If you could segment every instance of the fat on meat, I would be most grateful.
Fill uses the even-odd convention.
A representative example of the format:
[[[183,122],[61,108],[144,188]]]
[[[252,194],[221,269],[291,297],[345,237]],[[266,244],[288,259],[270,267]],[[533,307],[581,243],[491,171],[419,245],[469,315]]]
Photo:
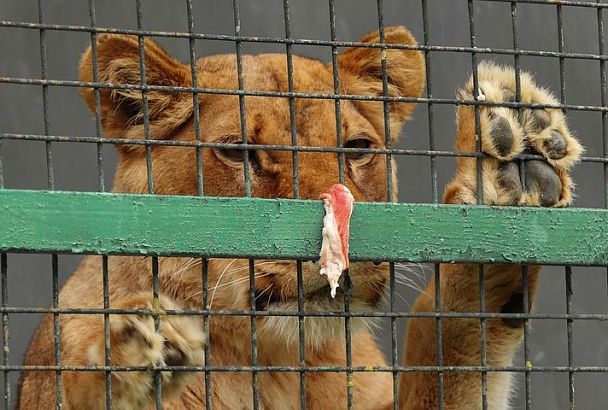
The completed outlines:
[[[324,218],[324,224],[322,232],[322,245],[320,255],[320,275],[326,275],[331,289],[330,292],[332,298],[335,298],[336,290],[339,286],[338,281],[343,271],[349,267],[349,232],[350,220],[354,205],[354,199],[349,189],[345,186],[341,184],[335,184],[326,192],[320,195],[320,199],[324,200],[324,205],[326,214]]]

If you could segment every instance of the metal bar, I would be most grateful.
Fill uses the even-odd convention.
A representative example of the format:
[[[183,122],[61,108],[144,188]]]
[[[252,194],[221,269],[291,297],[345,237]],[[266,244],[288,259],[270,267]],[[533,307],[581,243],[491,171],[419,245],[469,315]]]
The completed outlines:
[[[138,38],[138,47],[140,78],[140,84],[144,87],[147,83],[147,76],[145,44],[145,37],[140,35]],[[147,182],[147,189],[149,194],[154,194],[154,184],[153,161],[152,157],[153,153],[151,145],[146,145],[145,149]],[[150,125],[149,112],[148,91],[142,87],[141,91],[142,97],[143,125],[144,131],[144,139],[150,139]],[[162,401],[162,376],[160,371],[155,368],[154,375],[155,407],[159,410],[163,408]],[[158,284],[158,260],[156,256],[152,256],[152,287],[153,301],[158,305],[159,301]],[[139,31],[143,29],[143,19],[142,0],[136,0],[137,27]],[[155,330],[158,332],[160,328],[160,317],[155,314],[154,319]]]
[[[332,66],[333,88],[334,99],[335,103],[334,107],[335,113],[336,141],[337,148],[340,148],[344,146],[342,131],[341,108],[341,99],[336,97],[340,94],[339,69],[338,64],[338,49],[336,46],[332,46],[331,52]],[[330,33],[330,37],[333,42],[336,38],[336,33],[335,0],[329,0]],[[338,174],[340,183],[344,183],[344,172],[345,156],[341,151],[338,155]]]
[[[52,145],[51,141],[46,141],[45,146],[47,169],[47,185],[48,189],[54,189],[55,183],[54,178],[53,155]],[[47,79],[47,58],[46,35],[46,29],[41,28],[39,32],[40,42],[41,74],[42,80]],[[43,84],[42,87],[43,123],[44,129],[44,134],[50,134],[49,126],[50,127],[49,113],[48,92],[48,85]],[[38,15],[40,23],[44,23],[45,17],[45,0],[38,0]]]
[[[347,396],[347,408],[352,410],[353,406],[354,394],[353,388],[354,384],[353,377],[353,373],[349,370],[352,365],[352,340],[351,317],[345,315],[344,319],[345,333],[345,346],[346,366],[347,370],[345,372],[346,376]],[[344,280],[344,288],[343,292],[344,298],[344,310],[346,313],[350,312],[350,295],[352,287],[352,283],[348,274],[348,270],[343,272]]]
[[[483,158],[478,157],[476,163],[476,178],[477,204],[480,205],[484,203],[483,176]],[[480,340],[480,359],[482,367],[487,364],[487,353],[486,349],[487,341],[487,330],[485,318],[480,318],[481,335]],[[479,87],[477,54],[474,51],[471,55],[473,87],[473,97],[477,101],[480,94]],[[469,27],[471,47],[475,48],[476,41],[475,24],[474,4],[473,0],[468,0],[468,7]],[[484,265],[478,265],[480,312],[485,312],[485,280]],[[475,129],[476,151],[482,153],[480,114],[480,107],[475,105]],[[482,409],[486,410],[488,406],[487,399],[487,372],[481,371],[481,399]]]
[[[480,340],[480,358],[481,366],[487,366],[487,326],[486,319],[482,317],[480,320],[481,335]],[[484,265],[479,265],[478,271],[479,279],[479,312],[482,313],[486,311],[485,279],[485,274]],[[487,410],[488,406],[488,397],[487,399],[488,390],[487,381],[488,375],[486,371],[482,371],[481,376],[482,409]]]
[[[266,317],[276,316],[281,317],[338,317],[387,318],[393,317],[406,318],[459,318],[478,319],[482,317],[489,319],[511,319],[518,320],[531,319],[554,320],[565,320],[569,319],[576,320],[608,321],[608,314],[539,314],[475,312],[444,312],[440,314],[435,312],[353,312],[335,311],[315,312],[308,311],[301,313],[290,311],[262,311],[240,310],[181,310],[167,310],[163,312],[168,315],[189,316],[224,316],[247,317],[251,316]],[[69,314],[98,314],[102,315],[106,313],[113,314],[152,315],[156,313],[148,309],[120,309],[112,308],[108,309],[98,308],[48,308],[26,307],[9,307],[0,308],[0,313],[6,313],[11,314],[15,313],[38,314],[50,313]]]
[[[386,202],[394,202],[395,198],[393,190],[393,159],[390,153],[385,154],[386,167],[385,171],[386,197]],[[386,149],[390,151],[392,147],[390,121],[390,106],[387,101],[383,101],[384,144]],[[389,94],[389,88],[387,70],[387,50],[384,46],[380,51],[381,76],[382,86],[382,96],[387,97]],[[397,322],[395,317],[391,317],[391,364],[394,368],[398,365],[397,340]],[[389,299],[391,312],[395,312],[395,292],[396,288],[395,277],[395,269],[394,262],[389,262]],[[378,31],[380,43],[385,45],[384,5],[382,0],[377,0]],[[393,409],[397,410],[399,401],[399,374],[395,371],[393,374]]]
[[[397,317],[390,317],[391,335],[391,366],[394,368],[399,365],[398,360]],[[395,293],[396,292],[395,265],[393,261],[392,263],[389,263],[389,294],[390,312],[394,312],[397,310]],[[393,371],[393,378],[392,382],[393,386],[393,409],[397,410],[399,405],[399,374],[397,371]]]
[[[93,137],[63,136],[49,136],[29,134],[0,133],[0,143],[2,139],[27,140],[33,141],[50,139],[54,141],[63,142],[96,143],[101,142],[114,145],[141,145],[187,147],[217,148],[253,151],[257,150],[280,151],[347,153],[364,153],[421,156],[454,157],[463,157],[486,158],[487,154],[476,152],[462,152],[438,150],[418,150],[400,149],[350,148],[311,146],[269,145],[260,144],[244,146],[239,144],[208,142],[161,140],[152,140],[109,138],[100,139]],[[581,162],[604,163],[608,162],[608,158],[583,156]],[[522,153],[513,158],[529,160],[536,159],[543,160],[542,155]]]
[[[300,199],[299,178],[299,162],[298,151],[292,151],[292,164],[293,186],[293,198]],[[298,143],[297,138],[296,108],[295,103],[295,98],[291,97],[289,99],[290,121],[290,127],[291,145],[297,147]],[[291,44],[286,44],[287,75],[288,77],[288,89],[289,93],[294,93],[293,65],[293,53]],[[283,0],[283,8],[285,32],[285,38],[291,38],[290,12],[289,9],[289,0]]]
[[[104,310],[108,310],[110,307],[109,292],[110,281],[109,277],[108,256],[106,255],[102,255],[102,275],[103,297],[103,306]],[[110,315],[106,312],[104,315],[104,366],[111,366],[111,353],[110,322]],[[107,410],[112,410],[112,374],[110,371],[106,371],[105,376],[105,406]]]
[[[101,112],[100,103],[100,92],[98,88],[94,88],[93,92],[95,112],[95,138],[102,138]],[[103,142],[99,142],[97,145],[98,186],[98,190],[101,192],[105,191],[105,179],[103,163]],[[99,75],[97,53],[97,35],[95,32],[91,32],[90,39],[92,60],[93,78],[94,83],[99,81]],[[89,15],[91,26],[95,27],[96,23],[95,0],[89,0]]]
[[[529,337],[529,326],[530,328],[529,319],[530,318],[529,311],[529,291],[528,268],[525,264],[521,269],[522,291],[523,306],[522,306],[525,319],[524,324],[524,369],[527,369],[524,373],[525,386],[525,406],[526,410],[531,409],[532,397],[531,378],[530,376],[533,369],[532,363],[530,360],[529,343],[528,345]]]
[[[0,203],[4,204],[0,217],[0,251],[13,251],[169,255],[173,254],[202,256],[316,260],[320,249],[323,208],[321,201],[309,201],[277,199],[214,198],[95,193],[0,190]],[[573,209],[369,203],[359,203],[352,218],[350,255],[352,260],[384,260],[388,261],[608,265],[608,211],[601,209]],[[260,243],[259,237],[266,237],[267,241]],[[511,245],[507,251],[504,247],[505,242]]]
[[[196,147],[197,184],[198,194],[204,196],[203,154],[203,150],[202,147]],[[202,141],[200,118],[199,98],[197,92],[192,92],[193,106],[193,112],[195,135],[196,141]],[[195,38],[191,37],[189,39],[189,51],[192,85],[193,88],[197,88],[198,80],[197,73],[195,47]],[[192,0],[186,0],[187,9],[188,27],[189,33],[194,33],[194,18]]]
[[[476,48],[475,17],[474,4],[473,0],[468,0],[468,11],[469,33],[471,46],[473,50]],[[476,167],[476,190],[477,204],[479,205],[483,204],[483,184],[482,158],[478,157]],[[474,50],[471,54],[472,75],[473,83],[473,99],[478,102],[479,98],[478,62],[476,52]],[[480,118],[480,109],[478,105],[475,105],[475,127],[476,149],[478,153],[482,153],[481,141]]]
[[[340,148],[344,146],[344,141],[342,131],[341,100],[337,97],[334,101],[336,140],[337,147]],[[345,356],[347,367],[350,367],[352,363],[352,345],[351,322],[349,317],[345,317],[344,321],[345,331]],[[340,86],[338,60],[338,47],[332,46],[331,54],[332,66],[333,91],[335,95],[339,94]],[[350,312],[350,296],[352,283],[351,283],[348,269],[343,272],[343,294],[344,308],[345,312]],[[333,42],[336,38],[336,24],[335,1],[329,0],[330,35]],[[347,406],[349,410],[353,408],[353,376],[352,372],[346,372]],[[340,183],[345,184],[345,154],[339,151],[338,156],[338,178]]]
[[[54,330],[53,334],[54,338],[54,355],[55,363],[57,367],[55,371],[55,409],[60,410],[63,405],[63,381],[61,365],[61,333],[60,312],[53,312],[53,322]],[[58,262],[58,257],[55,253],[51,255],[52,273],[52,304],[53,308],[59,308],[59,303]]]
[[[521,65],[519,55],[514,55],[515,79],[515,96],[516,102],[521,102]],[[511,5],[511,13],[512,17],[511,21],[512,25],[513,47],[516,51],[519,47],[519,36],[517,22],[517,2],[513,2]],[[526,184],[525,161],[522,159],[518,159],[518,166],[519,174],[523,189],[526,190]],[[520,121],[524,118],[524,112],[522,108],[517,108]]]
[[[243,146],[248,144],[248,136],[247,123],[246,119],[247,115],[245,101],[245,95],[239,95],[240,129],[242,142]],[[240,91],[245,91],[242,61],[242,46],[241,41],[237,40],[235,42],[236,54],[238,89]],[[250,154],[248,150],[244,151],[243,167],[243,171],[245,187],[245,196],[251,197],[251,187],[250,164]],[[236,36],[240,36],[241,25],[240,16],[240,5],[239,0],[233,0],[234,28]]]
[[[306,367],[306,344],[305,323],[304,288],[303,279],[302,260],[296,261],[298,313],[303,315],[298,315],[298,354],[299,366]],[[295,199],[300,199],[299,178],[299,162],[298,151],[292,151],[293,195]],[[295,98],[289,98],[290,120],[290,127],[291,145],[297,147],[298,143],[297,138],[296,109],[295,102]],[[293,54],[292,45],[286,43],[286,51],[288,82],[288,92],[294,93],[293,67]],[[305,410],[307,407],[306,371],[300,371],[299,376],[299,393],[300,410]],[[285,32],[285,36],[287,39],[291,38],[291,25],[289,4],[289,0],[283,0],[283,9]]]
[[[250,320],[251,330],[250,334],[251,348],[251,364],[253,369],[252,372],[252,389],[253,393],[252,400],[254,409],[258,409],[260,405],[259,390],[259,379],[257,371],[255,369],[258,365],[257,327],[256,322],[257,318],[251,315]],[[256,297],[255,272],[254,259],[250,258],[249,261],[249,285],[250,307],[252,311],[256,311]]]
[[[152,256],[151,260],[152,268],[152,284],[153,306],[158,307],[160,306],[159,295],[159,268],[158,257]],[[153,369],[154,373],[154,383],[155,403],[156,409],[163,409],[162,400],[162,374],[156,363]],[[158,309],[156,309],[153,315],[155,331],[160,332],[160,317],[158,313]]]
[[[563,9],[561,5],[556,6],[558,34],[558,50],[563,53],[565,46],[563,19]],[[565,266],[566,298],[566,305],[567,313],[571,313],[572,305],[571,297],[572,295],[572,270],[570,266]],[[565,58],[559,57],[560,77],[560,103],[566,104],[566,73]],[[567,335],[568,357],[568,366],[572,366],[573,354],[573,342],[572,321],[570,318],[567,322]],[[569,391],[569,406],[570,410],[574,410],[575,404],[574,373],[569,371],[568,377]],[[563,109],[564,116],[567,116],[567,110]]]
[[[558,4],[556,7],[557,18],[558,36],[558,50],[563,53],[564,50],[564,38],[563,19],[563,15],[562,6]],[[565,105],[566,99],[566,77],[565,60],[563,57],[559,57],[560,77],[560,103]],[[564,108],[564,114],[566,114],[566,110]]]
[[[519,47],[519,35],[517,23],[517,2],[511,2],[511,19],[513,43],[513,47],[516,51]],[[514,55],[515,79],[515,99],[517,102],[521,102],[521,64],[519,55]],[[525,161],[522,159],[518,159],[519,176],[524,190],[526,186]],[[526,409],[530,408],[529,394],[530,382],[529,373],[525,373],[524,392],[526,398],[525,403]],[[524,348],[525,364],[527,364],[528,346],[528,332],[527,328],[524,328]],[[527,278],[527,267],[522,267],[521,276]],[[518,114],[520,121],[523,117],[523,109],[518,107]],[[522,278],[522,293],[527,294],[527,282],[524,287]]]
[[[562,6],[580,7],[603,8],[607,6],[606,4],[602,5],[598,5],[592,2],[588,1],[580,1],[558,0],[515,0],[516,4],[517,3],[530,4],[536,4],[554,6],[558,4]],[[478,0],[476,1],[495,2],[513,2],[514,0]]]
[[[295,366],[214,366],[207,367],[203,366],[166,366],[157,368],[161,371],[184,372],[201,372],[205,371],[216,372],[263,372],[298,373],[304,371],[311,373],[342,373],[347,372],[358,373],[381,372],[392,373],[395,369],[391,366],[354,366],[350,367],[340,366],[309,366],[305,367]],[[456,373],[463,372],[473,372],[478,373],[482,371],[497,373],[502,372],[513,372],[520,373],[524,372],[541,373],[567,373],[571,371],[578,373],[608,373],[608,366],[577,366],[573,367],[563,366],[536,366],[529,368],[517,366],[441,366],[400,366],[396,369],[401,373],[422,372],[435,373],[439,371]],[[51,365],[29,366],[0,366],[0,371],[66,371],[83,371],[87,372],[96,371],[104,372],[109,370],[119,372],[140,371],[149,371],[150,367],[140,366],[55,366]]]
[[[572,296],[573,292],[572,287],[572,268],[568,266],[565,269],[566,297],[566,310],[567,314],[572,314]],[[573,367],[573,319],[567,319],[567,333],[568,355],[568,367]],[[574,376],[574,372],[570,371],[568,375],[569,385],[569,410],[575,410],[575,399]]]
[[[608,106],[608,100],[607,95],[608,91],[607,82],[607,70],[605,61],[600,61],[601,102],[601,106]],[[598,31],[598,45],[600,54],[605,54],[604,27],[603,9],[599,7],[597,11]],[[608,158],[608,112],[602,112],[602,152],[604,158]],[[605,162],[603,167],[604,175],[604,207],[608,209],[608,162]],[[603,0],[597,0],[598,4]]]
[[[437,181],[437,156],[431,154],[430,158],[431,176],[431,182],[433,203],[438,203],[439,199]],[[426,88],[427,98],[431,101],[433,97],[431,69],[432,60],[431,59],[431,54],[429,50],[424,50],[426,77]],[[430,101],[427,104],[428,115],[429,139],[429,150],[434,152],[436,145],[434,127],[434,110],[433,103]],[[424,45],[428,46],[430,42],[430,32],[428,12],[428,0],[422,0],[422,10]]]
[[[477,156],[476,167],[476,196],[477,204],[481,206],[484,202],[483,175],[483,158]],[[468,0],[468,12],[469,34],[471,46],[474,50],[476,47],[475,17],[474,0]],[[478,66],[478,61],[476,52],[472,52],[471,57],[473,90],[473,99],[478,101],[480,93],[479,89]],[[486,346],[487,332],[485,319],[481,317],[480,322],[481,331],[480,344],[480,359],[482,367],[487,364],[487,357]],[[479,285],[480,312],[485,312],[485,284],[484,265],[478,265]],[[480,114],[480,107],[476,105],[474,109],[476,149],[478,153],[482,153]],[[487,399],[487,372],[481,371],[481,401],[482,409],[486,410],[488,406]]]
[[[477,156],[476,168],[477,204],[482,206],[484,193],[483,188],[483,158]],[[485,321],[482,317],[480,320],[481,333],[480,342],[480,357],[482,366],[486,364],[487,359],[486,348],[487,331]],[[483,265],[478,266],[479,284],[480,310],[485,309],[485,279]],[[480,107],[475,105],[475,123],[477,152],[482,153],[480,121]],[[473,92],[476,100],[479,95],[479,87],[476,55],[472,53],[473,77]],[[487,410],[487,372],[482,372],[481,377],[482,409]],[[473,1],[469,0],[471,22],[473,19]],[[472,28],[471,33],[472,45],[474,42],[474,31]]]
[[[157,91],[173,93],[189,93],[196,92],[202,94],[250,96],[293,98],[369,101],[403,102],[416,103],[429,103],[455,105],[471,105],[475,106],[525,108],[535,109],[554,108],[581,111],[593,111],[604,112],[608,111],[608,107],[588,105],[527,103],[505,102],[496,103],[496,102],[447,98],[401,97],[366,95],[336,94],[297,92],[277,92],[250,90],[197,88],[178,86],[144,85],[86,82],[70,80],[55,80],[28,78],[6,77],[0,77],[0,83],[32,85],[41,85],[75,87],[84,87],[105,89]]]
[[[139,62],[141,91],[142,97],[142,102],[144,137],[146,140],[150,139],[149,112],[147,81],[145,45],[145,40],[144,36],[140,35],[138,37],[138,48]],[[145,149],[146,161],[147,179],[148,193],[153,194],[154,192],[154,183],[152,159],[152,147],[146,144]],[[143,23],[142,0],[136,0],[137,22],[138,31],[143,29]]]
[[[49,136],[30,134],[0,133],[0,144],[3,139],[12,140],[28,140],[33,141],[50,139],[59,142],[97,143],[101,141],[106,144],[117,145],[141,145],[164,146],[217,148],[241,150],[295,151],[300,152],[330,152],[388,154],[394,155],[415,156],[460,157],[485,158],[487,154],[476,152],[464,152],[437,150],[384,149],[349,148],[305,146],[294,147],[290,145],[263,145],[265,144],[243,146],[239,144],[187,141],[161,140],[150,140],[111,138],[100,139],[93,137],[63,136]],[[608,163],[608,157],[581,156],[581,162],[592,163]],[[513,158],[526,160],[543,159],[541,155],[523,153]]]
[[[8,280],[7,257],[7,253],[0,253],[0,269],[1,291],[1,306],[3,309],[7,307],[8,303]],[[9,349],[10,345],[9,340],[10,335],[9,316],[7,312],[2,312],[2,321],[3,357],[2,366],[10,366],[9,354],[10,350]],[[4,409],[10,409],[11,396],[10,369],[5,369],[3,372],[4,394]]]
[[[304,303],[304,287],[303,280],[302,261],[296,261],[298,296],[298,326],[299,348],[299,365],[302,369],[306,366],[305,351],[306,347],[305,342],[305,317],[306,313]],[[307,409],[306,392],[306,373],[303,369],[300,373],[300,409],[303,410]]]
[[[174,38],[193,38],[203,40],[208,40],[234,42],[238,41],[252,43],[267,43],[322,46],[373,48],[406,49],[467,53],[472,51],[482,54],[512,54],[516,52],[510,49],[479,47],[475,48],[463,46],[434,46],[394,44],[384,46],[379,43],[365,43],[357,41],[335,41],[295,38],[277,38],[258,36],[242,36],[215,34],[159,31],[151,30],[128,29],[108,27],[95,27],[79,25],[55,24],[0,20],[0,27],[40,30],[69,31],[73,32],[122,34],[149,37]],[[566,53],[564,58],[604,60],[608,59],[606,55],[585,53]],[[544,57],[558,57],[559,53],[554,51],[532,50],[521,49],[517,54]],[[511,2],[515,0],[476,0],[480,1],[492,1]],[[593,7],[603,9],[608,7],[608,3]],[[569,6],[563,0],[559,2],[563,6]],[[528,3],[519,0],[516,3]]]
[[[518,51],[519,48],[519,35],[517,18],[518,6],[517,2],[511,2],[511,19],[513,43],[513,48]],[[515,98],[516,102],[521,102],[521,63],[519,55],[514,55],[515,79]],[[518,159],[518,166],[520,179],[523,189],[526,190],[526,184],[525,161],[522,159]],[[526,398],[526,409],[528,409],[531,403],[527,399],[530,386],[530,382],[529,373],[525,373],[525,378],[524,387]],[[527,364],[528,346],[528,328],[524,327],[524,346],[525,364]],[[518,108],[518,116],[520,120],[524,118],[524,112],[522,108]],[[527,267],[522,267],[521,276],[527,278]],[[522,288],[522,293],[527,294],[527,282],[524,290]]]
[[[4,189],[4,180],[3,161],[3,150],[4,152],[3,143],[3,139],[5,138],[0,137],[0,189]]]
[[[603,9],[599,8],[597,9],[598,41],[598,50],[601,54],[605,54],[604,27]],[[608,103],[607,92],[607,77],[606,62],[600,62],[601,101],[601,105],[605,107]],[[608,113],[602,113],[602,151],[603,157],[608,159]],[[604,187],[604,207],[608,210],[608,161],[605,162],[603,167]],[[608,293],[608,266],[606,269],[606,289]],[[598,5],[602,0],[597,0]],[[0,176],[0,185],[1,183],[1,174]]]
[[[601,105],[605,107],[608,103],[607,94],[607,85],[606,62],[600,60],[601,101]],[[604,27],[603,9],[598,8],[597,13],[598,37],[598,44],[599,52],[605,54]],[[608,113],[602,113],[602,147],[603,157],[608,158]],[[603,171],[604,171],[604,207],[608,209],[608,163],[605,163]],[[597,0],[598,5],[602,0]]]
[[[212,365],[211,355],[210,322],[210,315],[203,315],[203,327],[205,342],[205,355],[204,362],[206,368]],[[205,310],[210,310],[208,292],[208,261],[206,258],[202,258],[202,305]],[[210,370],[205,370],[205,410],[212,410],[212,375]]]
[[[436,361],[436,365],[441,369],[437,372],[438,384],[438,397],[439,409],[442,410],[445,408],[444,395],[444,374],[442,369],[444,365],[443,352],[443,339],[442,318],[444,314],[442,307],[441,280],[441,274],[440,265],[436,263],[434,266],[435,295],[435,312],[437,316],[435,321],[436,343],[436,352],[437,356]]]
[[[239,95],[240,132],[243,146],[248,144],[247,114],[244,95]],[[238,90],[245,90],[243,67],[242,46],[240,41],[235,41],[237,70]],[[243,161],[243,172],[245,187],[245,196],[251,197],[252,193],[250,169],[250,151],[245,149]],[[257,337],[256,318],[252,316],[250,319],[251,329],[251,356],[253,369],[257,366]],[[255,274],[254,261],[251,257],[249,260],[249,275],[250,289],[251,309],[256,312],[255,301]],[[259,384],[257,371],[253,370],[251,374],[252,392],[252,404],[254,410],[259,409]],[[236,36],[240,36],[241,25],[240,10],[240,4],[239,0],[233,0],[234,30]]]
[[[382,97],[389,97],[388,87],[389,89],[387,70],[387,50],[384,46],[381,50],[381,60]],[[393,194],[392,161],[392,157],[389,152],[386,155],[386,182],[387,186],[386,195],[386,202],[393,202]],[[390,107],[387,101],[383,100],[383,111],[385,144],[385,148],[390,150],[391,146],[390,113]],[[383,4],[383,0],[377,0],[378,30],[380,40],[380,44],[386,45],[385,38],[384,27]]]

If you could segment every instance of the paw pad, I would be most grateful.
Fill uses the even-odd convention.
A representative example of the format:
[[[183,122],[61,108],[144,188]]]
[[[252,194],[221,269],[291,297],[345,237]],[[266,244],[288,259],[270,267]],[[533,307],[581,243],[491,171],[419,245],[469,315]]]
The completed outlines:
[[[499,163],[498,183],[503,190],[510,193],[512,198],[511,202],[504,205],[516,205],[523,193],[523,189],[520,177],[518,164],[512,161]]]
[[[550,115],[546,110],[542,109],[532,110],[532,115],[530,116],[531,120],[530,129],[535,132],[539,133],[551,125],[551,119]]]
[[[569,132],[563,111],[553,108],[540,109],[503,107],[493,105],[481,105],[479,111],[482,151],[489,156],[483,159],[484,203],[495,205],[520,205],[565,206],[572,201],[572,182],[568,172],[579,159],[583,149],[580,144]],[[489,103],[502,103],[520,101],[525,104],[554,105],[560,103],[547,90],[536,85],[531,75],[522,71],[520,75],[520,95],[516,96],[516,74],[513,68],[496,65],[490,62],[481,62],[478,67],[478,80]],[[446,200],[459,203],[476,203],[476,159],[459,161],[459,174],[446,191]],[[457,148],[462,151],[473,152],[477,150],[475,106],[463,105],[458,108],[458,125]],[[458,93],[459,98],[472,100],[475,92],[472,77]],[[530,153],[543,156],[546,160],[526,160],[520,177],[520,160],[514,159],[521,153]]]
[[[508,156],[511,152],[513,148],[513,142],[514,142],[512,129],[507,119],[503,117],[497,117],[491,124],[492,130],[491,128],[490,135],[499,156],[504,157]]]
[[[543,142],[543,146],[548,157],[552,159],[559,159],[563,158],[566,154],[566,142],[562,135],[556,132],[552,132],[550,137]]]
[[[553,168],[546,162],[539,160],[531,160],[525,162],[525,174],[527,191],[532,194],[537,194],[541,206],[554,206],[560,199],[562,188],[562,184],[560,179]]]

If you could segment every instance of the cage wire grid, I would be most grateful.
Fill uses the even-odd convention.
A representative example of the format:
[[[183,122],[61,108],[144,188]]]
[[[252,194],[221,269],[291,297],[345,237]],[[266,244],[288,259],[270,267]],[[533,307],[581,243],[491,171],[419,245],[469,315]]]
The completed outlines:
[[[0,26],[39,31],[41,78],[0,77],[0,84],[24,84],[42,86],[44,134],[0,133],[0,188],[4,188],[1,145],[3,140],[24,140],[45,141],[47,190],[55,190],[53,146],[61,142],[95,144],[97,151],[98,192],[106,192],[103,150],[104,144],[145,146],[148,193],[155,194],[152,157],[153,148],[163,146],[190,147],[196,151],[198,194],[203,197],[203,149],[226,149],[242,151],[245,196],[251,197],[250,157],[257,150],[290,151],[293,164],[293,198],[300,199],[299,153],[330,152],[338,157],[339,182],[344,182],[346,155],[356,153],[369,153],[386,156],[386,202],[392,201],[392,156],[421,156],[430,158],[432,197],[434,203],[440,203],[436,160],[441,157],[471,157],[477,159],[477,204],[483,204],[483,183],[480,166],[485,155],[481,152],[480,107],[503,106],[519,110],[527,108],[559,108],[563,110],[601,112],[603,156],[582,156],[582,162],[603,163],[605,208],[608,207],[608,109],[606,97],[606,62],[603,15],[608,5],[598,1],[494,0],[467,0],[470,47],[432,46],[428,12],[428,0],[421,0],[422,11],[423,41],[418,45],[386,44],[384,36],[385,27],[383,1],[377,0],[377,26],[380,40],[377,44],[337,40],[335,0],[328,0],[330,41],[292,37],[289,0],[283,0],[284,36],[279,38],[242,36],[240,0],[233,0],[234,35],[200,34],[194,26],[193,0],[186,0],[188,31],[171,32],[146,30],[143,23],[144,9],[142,0],[136,0],[137,30],[119,29],[96,25],[96,0],[88,0],[90,26],[46,23],[46,0],[38,0],[38,21],[0,21]],[[478,372],[482,375],[481,406],[488,409],[487,382],[489,372],[524,373],[525,409],[533,408],[531,374],[537,372],[563,372],[568,374],[569,399],[570,409],[575,406],[575,377],[578,372],[608,372],[606,366],[575,366],[573,360],[573,324],[575,320],[608,320],[608,314],[573,314],[572,309],[572,267],[564,266],[566,314],[528,312],[528,273],[526,265],[521,268],[524,313],[486,313],[484,265],[478,265],[480,306],[478,312],[442,312],[439,302],[433,312],[401,312],[396,307],[395,261],[389,264],[389,309],[385,312],[352,312],[350,305],[351,282],[347,270],[344,274],[343,312],[309,312],[305,310],[302,260],[296,260],[298,312],[256,310],[255,259],[248,259],[250,310],[210,310],[208,276],[209,256],[201,257],[202,305],[200,310],[166,310],[167,315],[202,316],[205,336],[209,342],[209,318],[213,316],[243,316],[251,319],[251,366],[213,366],[212,345],[206,343],[204,366],[164,366],[151,369],[140,366],[112,366],[109,319],[111,314],[147,314],[153,316],[156,330],[160,327],[160,314],[144,309],[118,309],[110,307],[108,254],[102,255],[103,309],[63,308],[59,306],[58,253],[52,253],[52,308],[15,308],[9,304],[7,252],[0,253],[1,301],[3,343],[4,407],[9,408],[11,401],[10,373],[24,371],[54,371],[56,380],[56,408],[61,408],[63,400],[62,372],[67,371],[105,371],[106,408],[112,409],[112,372],[153,370],[156,408],[162,408],[161,371],[204,372],[207,409],[213,408],[211,389],[215,372],[251,372],[253,409],[260,409],[259,372],[294,372],[299,374],[300,408],[307,409],[306,392],[307,374],[318,372],[343,372],[347,380],[347,408],[353,408],[356,399],[353,394],[353,373],[370,370],[352,363],[351,318],[356,317],[376,317],[390,319],[391,355],[388,366],[375,366],[372,371],[391,372],[393,379],[393,408],[398,408],[398,377],[403,372],[436,372],[440,410],[444,408],[444,376],[446,372]],[[338,52],[345,47],[377,48],[384,53],[389,49],[414,49],[423,52],[426,68],[426,97],[389,97],[386,59],[381,60],[382,96],[341,94],[338,73]],[[51,313],[53,318],[55,366],[22,366],[9,363],[9,313]],[[105,353],[103,366],[67,366],[61,364],[61,333],[60,318],[61,314],[98,314],[104,316]],[[94,89],[95,136],[77,136],[53,135],[49,128],[49,105],[48,92],[50,87],[90,87]],[[93,59],[93,82],[49,79],[47,73],[47,34],[50,30],[89,33]],[[192,87],[181,87],[146,84],[145,37],[183,38],[188,40]],[[195,139],[191,141],[154,140],[150,138],[148,95],[150,91],[192,94]],[[117,84],[101,82],[99,78],[96,44],[98,35],[105,33],[137,35],[139,43],[140,84]],[[289,99],[291,145],[249,144],[247,134],[246,99],[249,95]],[[288,79],[288,92],[245,90],[243,71],[243,43],[284,44]],[[290,316],[298,318],[298,366],[267,366],[258,364],[256,319],[264,316]],[[104,138],[101,124],[100,90],[139,90],[142,96],[144,139]],[[381,148],[350,148],[344,146],[341,123],[341,100],[379,101],[383,103],[385,146]],[[344,319],[346,366],[306,366],[305,347],[305,317],[335,317]],[[224,90],[199,87],[197,77],[195,44],[196,40],[216,40],[234,43],[237,65],[238,89]],[[238,95],[241,139],[239,144],[206,142],[202,140],[198,97],[202,94]],[[474,105],[477,142],[477,152],[437,151],[434,121],[434,107],[438,105]],[[435,319],[437,361],[435,366],[403,366],[398,363],[397,318],[423,317]],[[333,147],[298,146],[295,101],[302,98],[334,100],[337,145]],[[559,105],[521,103],[520,59],[523,55],[559,59]],[[474,92],[474,100],[433,97],[433,52],[464,53],[470,55]],[[472,318],[480,320],[480,366],[443,366],[442,318]],[[330,47],[333,82],[333,93],[294,92],[293,65],[293,48],[297,45]],[[567,366],[530,366],[529,319],[559,319],[567,321]],[[518,4],[544,4],[555,10],[558,32],[558,51],[525,50],[519,47]],[[398,149],[391,145],[390,104],[407,102],[428,105],[429,150]],[[479,55],[512,55],[516,76],[516,102],[493,103],[479,100],[479,81],[477,71]],[[487,319],[524,319],[523,364],[500,367],[487,365]],[[512,45],[511,49],[483,48],[476,46],[475,5],[482,2],[508,3],[511,7]],[[575,53],[564,51],[563,7],[594,8],[597,12],[599,53]],[[601,105],[576,105],[567,103],[566,86],[567,75],[565,61],[570,59],[599,61],[601,76]],[[150,258],[153,279],[151,292],[156,301],[159,297],[159,263],[157,255]],[[440,263],[434,263],[435,300],[441,300]],[[522,165],[525,160],[542,159],[540,155],[527,153],[517,157]],[[525,175],[520,165],[521,178],[525,185]]]

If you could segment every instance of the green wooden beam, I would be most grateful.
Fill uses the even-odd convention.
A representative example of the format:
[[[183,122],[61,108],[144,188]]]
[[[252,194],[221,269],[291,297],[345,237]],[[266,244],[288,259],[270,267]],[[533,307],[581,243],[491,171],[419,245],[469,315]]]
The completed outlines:
[[[12,251],[168,255],[197,255],[213,257],[235,257],[316,259],[320,248],[322,219],[324,212],[321,201],[274,200],[235,198],[213,198],[96,193],[0,190],[0,251]],[[411,204],[356,203],[351,224],[351,259],[426,262],[502,262],[589,265],[608,265],[608,211],[596,209],[551,209],[508,207],[481,207]]]

